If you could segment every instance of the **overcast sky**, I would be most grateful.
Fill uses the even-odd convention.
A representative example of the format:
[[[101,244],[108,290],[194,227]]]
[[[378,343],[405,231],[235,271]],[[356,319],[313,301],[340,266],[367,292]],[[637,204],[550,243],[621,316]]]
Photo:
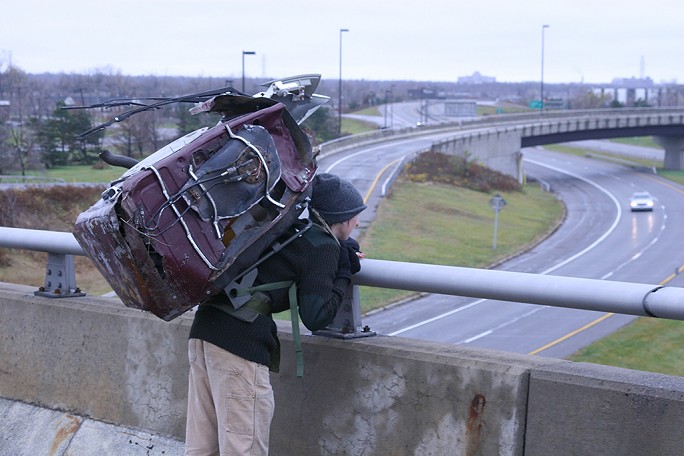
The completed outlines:
[[[385,0],[261,0],[255,1],[207,0],[0,0],[0,69],[5,69],[9,62],[30,73],[46,72],[91,73],[98,71],[119,72],[123,74],[209,76],[238,80],[242,73],[242,51],[253,51],[257,54],[244,56],[247,77],[277,77],[307,73],[321,73],[323,78],[338,79],[340,67],[340,39],[342,35],[342,79],[452,81],[476,71],[502,82],[537,81],[541,79],[542,25],[549,24],[544,33],[544,82],[609,82],[616,77],[650,77],[656,82],[684,82],[684,0],[618,1],[590,0],[559,1],[547,0],[467,0],[421,0],[415,1]]]

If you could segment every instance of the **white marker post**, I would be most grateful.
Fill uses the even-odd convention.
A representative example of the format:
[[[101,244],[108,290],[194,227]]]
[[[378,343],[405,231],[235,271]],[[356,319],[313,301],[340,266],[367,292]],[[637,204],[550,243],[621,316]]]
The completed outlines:
[[[498,219],[499,211],[507,204],[505,200],[498,194],[490,199],[489,204],[493,209],[495,213],[494,231],[493,244],[493,248],[495,251],[497,242],[498,224]]]

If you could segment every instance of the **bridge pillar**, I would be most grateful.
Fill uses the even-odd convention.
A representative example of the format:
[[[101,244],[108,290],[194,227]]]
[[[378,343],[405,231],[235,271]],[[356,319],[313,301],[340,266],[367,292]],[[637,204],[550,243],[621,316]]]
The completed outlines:
[[[454,155],[460,155],[471,158],[491,169],[518,179],[522,184],[522,162],[521,145],[522,135],[521,131],[515,129],[499,128],[473,134],[468,132],[433,143],[431,147],[431,151]]]
[[[653,138],[665,150],[664,165],[664,169],[677,170],[684,170],[684,136],[658,136]]]

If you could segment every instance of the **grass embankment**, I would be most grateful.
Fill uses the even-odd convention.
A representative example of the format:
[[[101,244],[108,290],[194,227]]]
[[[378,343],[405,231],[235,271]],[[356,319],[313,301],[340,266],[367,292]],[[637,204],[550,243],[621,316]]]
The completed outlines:
[[[575,361],[580,361],[679,376],[684,376],[684,364],[681,360],[684,356],[684,322],[680,321],[649,318],[643,317],[608,336],[580,350],[568,359]]]
[[[535,186],[529,185],[521,191],[499,192],[508,204],[500,211],[496,249],[493,249],[494,231],[494,212],[489,203],[494,193],[485,193],[445,184],[432,184],[401,181],[394,189],[391,195],[380,204],[375,219],[362,238],[362,249],[369,258],[399,261],[483,268],[493,264],[537,242],[555,228],[562,218],[564,208],[554,195],[542,192]],[[367,311],[410,296],[413,292],[366,287],[361,287],[362,311]]]
[[[0,226],[66,232],[72,232],[74,222],[79,214],[99,199],[103,187],[65,186],[55,186],[51,187],[30,187],[26,189],[0,191]],[[31,285],[37,288],[44,284],[48,253],[0,248],[0,281],[19,284]],[[112,290],[87,257],[75,256],[74,263],[78,286],[89,294],[103,294]]]
[[[55,179],[60,179],[67,183],[81,183],[85,182],[92,183],[108,183],[120,177],[127,170],[124,168],[111,166],[103,164],[98,164],[97,168],[90,165],[73,165],[53,168],[36,172],[30,172],[30,174],[41,175]]]

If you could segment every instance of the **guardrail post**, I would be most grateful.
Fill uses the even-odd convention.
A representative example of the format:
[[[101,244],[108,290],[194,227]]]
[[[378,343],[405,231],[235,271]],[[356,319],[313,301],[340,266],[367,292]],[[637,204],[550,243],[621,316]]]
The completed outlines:
[[[362,325],[358,285],[350,285],[341,304],[337,314],[335,318],[331,324],[323,330],[315,331],[312,334],[328,337],[345,339],[374,336],[376,333],[367,326]]]
[[[44,286],[34,293],[35,296],[39,296],[53,298],[86,296],[76,285],[75,270],[73,256],[68,254],[52,253],[48,253],[48,262],[46,267],[45,282]]]

